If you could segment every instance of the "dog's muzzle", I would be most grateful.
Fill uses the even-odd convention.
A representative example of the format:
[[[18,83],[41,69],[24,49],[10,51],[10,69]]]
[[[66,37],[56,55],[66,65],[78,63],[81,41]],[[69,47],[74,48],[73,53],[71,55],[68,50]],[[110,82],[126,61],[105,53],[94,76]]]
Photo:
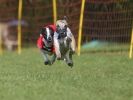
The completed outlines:
[[[59,34],[59,38],[63,38],[67,36],[67,27],[62,28],[62,30],[58,25],[57,27],[57,31],[55,31]]]
[[[64,38],[68,35],[67,34],[65,30],[62,30],[58,31],[58,33],[60,38]]]
[[[52,42],[52,37],[48,37],[47,40],[48,42]]]
[[[66,32],[62,32],[61,34],[60,32],[61,37],[66,37]]]

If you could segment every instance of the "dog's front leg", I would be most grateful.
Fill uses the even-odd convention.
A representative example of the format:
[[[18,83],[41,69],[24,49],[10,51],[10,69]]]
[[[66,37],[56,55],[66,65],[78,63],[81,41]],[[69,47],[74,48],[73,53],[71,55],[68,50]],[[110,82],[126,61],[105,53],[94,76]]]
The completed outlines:
[[[51,59],[51,64],[53,64],[55,62],[56,58],[56,54],[53,54],[52,58]]]
[[[65,56],[65,59],[68,66],[73,67],[72,55],[70,55],[70,51],[68,51]]]
[[[54,37],[54,41],[55,53],[58,60],[62,59],[61,58],[60,47],[58,39]]]
[[[43,56],[44,60],[44,64],[46,65],[50,64],[50,62],[48,56],[43,49],[40,49],[41,52]]]

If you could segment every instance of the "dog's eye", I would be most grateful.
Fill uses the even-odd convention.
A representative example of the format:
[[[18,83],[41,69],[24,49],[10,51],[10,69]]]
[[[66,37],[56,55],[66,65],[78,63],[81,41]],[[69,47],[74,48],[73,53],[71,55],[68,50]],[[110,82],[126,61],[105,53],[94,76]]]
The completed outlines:
[[[64,26],[65,32],[67,29],[67,25]]]
[[[54,35],[54,31],[52,30],[50,30],[51,35],[53,36]]]

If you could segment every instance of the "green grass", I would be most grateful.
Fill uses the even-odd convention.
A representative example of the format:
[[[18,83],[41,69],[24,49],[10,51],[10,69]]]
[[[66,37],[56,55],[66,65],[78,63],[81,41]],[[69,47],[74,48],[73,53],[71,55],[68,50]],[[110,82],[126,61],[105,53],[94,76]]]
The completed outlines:
[[[29,49],[27,49],[23,50],[22,55],[17,55],[16,53],[12,53],[8,52],[2,56],[0,56],[0,100],[133,100],[133,59],[129,59],[128,57],[128,53],[127,52],[121,53],[85,53],[79,57],[75,55],[74,58],[74,62],[75,64],[73,68],[68,67],[63,61],[56,61],[56,63],[55,64],[51,66],[47,66],[43,65],[43,60],[38,50],[33,48]]]

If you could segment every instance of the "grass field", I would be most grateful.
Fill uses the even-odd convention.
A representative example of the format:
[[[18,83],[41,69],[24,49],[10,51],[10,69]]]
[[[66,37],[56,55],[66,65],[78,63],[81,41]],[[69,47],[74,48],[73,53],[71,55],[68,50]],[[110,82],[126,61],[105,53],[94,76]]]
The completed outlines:
[[[8,52],[2,56],[0,56],[0,100],[133,100],[133,59],[129,59],[128,57],[128,53],[127,52],[119,53],[85,53],[83,54],[79,57],[75,55],[74,57],[74,61],[75,63],[73,68],[68,67],[65,63],[61,61],[57,61],[53,66],[47,66],[43,65],[43,60],[38,50],[33,48],[30,49],[27,49],[23,50],[22,55],[17,55],[16,53],[12,53]]]

